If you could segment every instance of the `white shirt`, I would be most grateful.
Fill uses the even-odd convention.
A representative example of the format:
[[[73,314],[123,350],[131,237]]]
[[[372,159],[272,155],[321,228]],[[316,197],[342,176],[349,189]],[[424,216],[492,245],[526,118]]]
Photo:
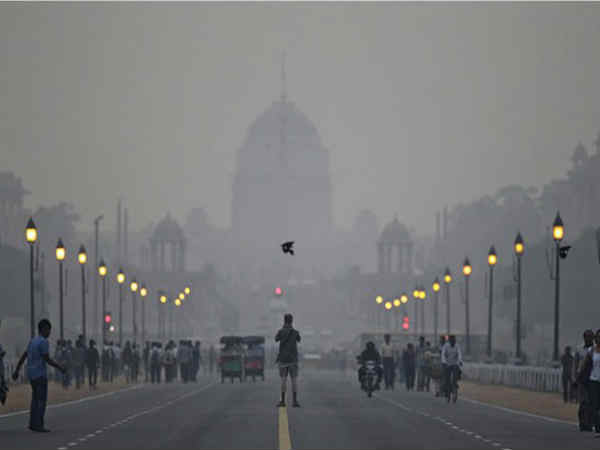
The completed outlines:
[[[441,357],[442,364],[446,364],[450,366],[454,366],[462,364],[462,356],[460,348],[458,344],[451,346],[450,342],[446,342],[442,348]]]
[[[381,350],[381,356],[384,358],[392,358],[393,356],[393,351],[394,349],[392,344],[386,344],[385,341],[382,345]]]
[[[590,380],[593,381],[600,382],[600,352],[593,351],[591,355],[592,357],[593,364],[592,366],[592,370],[590,376]]]

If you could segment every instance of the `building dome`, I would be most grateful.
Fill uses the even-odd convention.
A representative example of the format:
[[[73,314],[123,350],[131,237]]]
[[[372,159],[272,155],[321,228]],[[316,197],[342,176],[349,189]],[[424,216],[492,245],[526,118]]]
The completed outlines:
[[[185,239],[183,231],[179,224],[168,214],[157,225],[154,230],[151,240],[155,241],[174,242],[172,243],[185,241]]]
[[[400,223],[396,216],[392,222],[388,223],[384,228],[381,234],[379,242],[387,244],[394,244],[399,243],[411,241],[409,232],[407,228],[404,224]]]

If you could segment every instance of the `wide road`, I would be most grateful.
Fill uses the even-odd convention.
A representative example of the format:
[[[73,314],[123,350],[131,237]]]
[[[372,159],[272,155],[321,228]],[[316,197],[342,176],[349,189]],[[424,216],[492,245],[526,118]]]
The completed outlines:
[[[0,416],[0,448],[7,449],[159,449],[197,448],[202,449],[363,449],[368,448],[405,449],[546,449],[597,449],[600,443],[593,433],[580,433],[573,424],[513,412],[459,398],[458,404],[449,404],[426,393],[406,393],[402,388],[392,392],[380,392],[370,400],[359,389],[353,377],[326,372],[301,372],[301,408],[275,408],[278,397],[278,382],[273,371],[266,382],[222,384],[216,379],[202,378],[195,384],[145,385],[92,399],[50,407],[46,416],[47,425],[53,432],[45,434],[33,433],[26,429],[28,415],[20,414]]]

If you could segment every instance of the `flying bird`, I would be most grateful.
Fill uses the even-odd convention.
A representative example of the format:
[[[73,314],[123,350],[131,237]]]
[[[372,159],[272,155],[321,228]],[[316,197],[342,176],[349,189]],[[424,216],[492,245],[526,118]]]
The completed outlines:
[[[294,255],[294,248],[293,250],[294,241],[290,241],[282,244],[281,247],[284,254],[288,253],[292,255]]]

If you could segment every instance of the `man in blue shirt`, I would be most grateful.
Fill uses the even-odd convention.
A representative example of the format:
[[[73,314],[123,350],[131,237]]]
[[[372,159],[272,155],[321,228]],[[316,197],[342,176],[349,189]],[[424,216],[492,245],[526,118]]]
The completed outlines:
[[[30,416],[29,429],[36,432],[50,432],[44,426],[44,418],[46,406],[48,386],[47,365],[48,364],[64,373],[65,369],[59,364],[50,358],[48,338],[51,331],[51,325],[50,321],[46,319],[42,319],[38,324],[38,335],[31,340],[26,351],[22,355],[13,374],[13,380],[17,379],[22,365],[26,359],[27,361],[26,373],[32,387],[32,398],[30,410]]]

